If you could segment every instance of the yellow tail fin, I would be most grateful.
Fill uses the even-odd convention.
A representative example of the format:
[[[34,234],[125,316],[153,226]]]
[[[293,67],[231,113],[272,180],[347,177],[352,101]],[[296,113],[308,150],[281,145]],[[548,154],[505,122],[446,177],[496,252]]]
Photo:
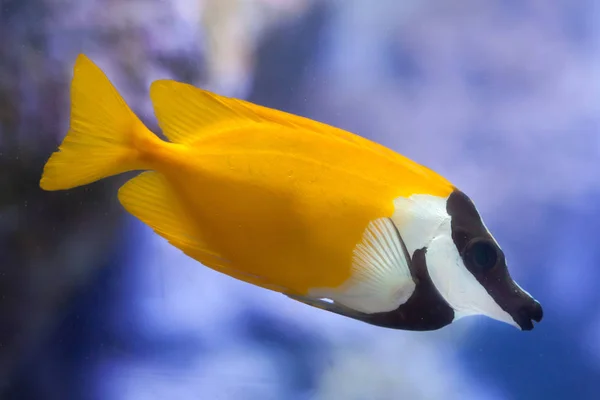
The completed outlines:
[[[154,136],[143,124],[128,106],[105,75],[89,58],[81,54],[77,58],[74,68],[74,75],[71,86],[71,112],[70,129],[57,151],[53,153],[45,165],[40,184],[41,188],[48,191],[62,190],[84,185],[106,177],[137,169],[144,169],[139,160],[136,146],[142,138]]]

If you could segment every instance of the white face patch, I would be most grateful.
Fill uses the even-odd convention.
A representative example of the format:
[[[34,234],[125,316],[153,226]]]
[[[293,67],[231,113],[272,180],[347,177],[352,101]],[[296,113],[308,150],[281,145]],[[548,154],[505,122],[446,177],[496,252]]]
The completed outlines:
[[[400,197],[394,201],[395,209],[395,213],[391,218],[400,232],[408,251],[411,256],[417,250],[428,246],[435,236],[440,226],[450,217],[446,211],[446,204],[447,198],[443,198],[435,196],[418,194],[420,195],[413,195],[407,198]]]

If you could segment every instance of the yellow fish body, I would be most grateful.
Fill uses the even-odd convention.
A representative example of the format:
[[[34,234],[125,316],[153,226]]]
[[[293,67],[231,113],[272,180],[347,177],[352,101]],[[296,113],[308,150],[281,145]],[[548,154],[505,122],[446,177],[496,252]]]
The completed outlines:
[[[150,86],[150,94],[161,129],[169,141],[163,141],[146,128],[133,113],[103,73],[83,54],[76,61],[71,91],[72,101],[71,127],[60,148],[48,160],[39,186],[46,190],[61,190],[87,184],[102,178],[132,170],[146,170],[119,189],[119,200],[126,210],[154,229],[174,246],[206,266],[246,282],[283,293],[291,298],[380,326],[418,330],[436,329],[466,315],[483,314],[523,328],[542,315],[540,305],[521,289],[518,307],[508,294],[518,286],[510,279],[505,265],[491,266],[503,276],[504,298],[492,295],[498,288],[485,287],[474,269],[471,278],[460,277],[456,267],[444,268],[442,260],[458,256],[460,271],[470,271],[457,241],[452,239],[452,221],[475,222],[474,232],[484,224],[461,208],[471,202],[442,176],[378,144],[348,132],[301,117],[212,93],[171,80],[158,80]],[[464,301],[449,291],[449,282],[460,279],[473,293],[480,307],[464,308],[475,300],[466,295]],[[501,250],[485,228],[474,237],[484,237],[489,245],[486,251],[500,258]],[[525,317],[515,317],[524,304],[531,310]],[[458,215],[451,215],[448,211],[451,204],[458,203]],[[437,259],[428,259],[426,253],[436,255]]]

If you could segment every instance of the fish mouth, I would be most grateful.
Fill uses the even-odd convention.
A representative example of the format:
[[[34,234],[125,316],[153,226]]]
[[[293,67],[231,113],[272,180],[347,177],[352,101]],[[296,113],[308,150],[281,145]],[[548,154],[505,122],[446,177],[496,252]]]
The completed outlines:
[[[512,316],[515,321],[518,325],[522,331],[529,331],[533,329],[534,325],[533,320],[537,323],[541,322],[543,318],[543,309],[540,303],[534,300],[527,305],[522,307],[515,312]]]

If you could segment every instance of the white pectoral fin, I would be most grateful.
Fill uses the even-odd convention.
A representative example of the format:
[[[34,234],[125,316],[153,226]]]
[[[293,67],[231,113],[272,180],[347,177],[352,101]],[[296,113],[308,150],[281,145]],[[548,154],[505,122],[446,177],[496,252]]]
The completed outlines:
[[[341,287],[333,289],[321,289],[311,291],[310,297],[317,298],[330,298],[337,304],[343,305],[359,312],[368,313],[388,312],[396,309],[408,300],[414,291],[415,285],[410,272],[410,258],[402,239],[392,220],[388,218],[381,218],[371,222],[365,231],[362,240],[355,248],[353,258],[353,269],[351,278]]]

